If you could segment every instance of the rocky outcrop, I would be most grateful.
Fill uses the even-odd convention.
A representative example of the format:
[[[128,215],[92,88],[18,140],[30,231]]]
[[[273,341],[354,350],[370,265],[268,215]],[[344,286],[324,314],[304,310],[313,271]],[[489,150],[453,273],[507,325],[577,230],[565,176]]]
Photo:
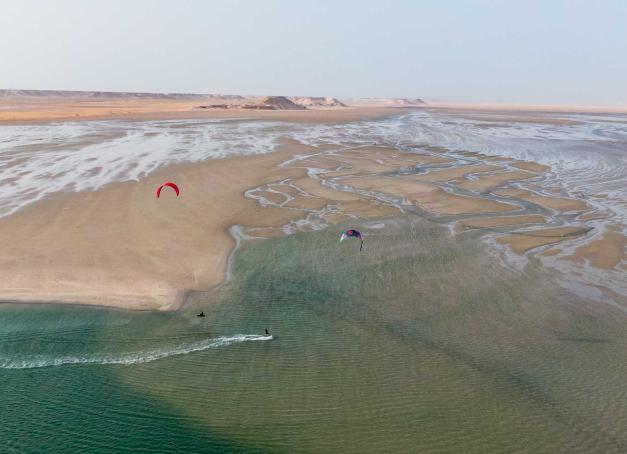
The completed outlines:
[[[397,107],[401,106],[406,107],[413,107],[422,106],[426,104],[422,99],[418,98],[354,98],[347,101],[349,105],[378,106],[384,106]]]
[[[305,110],[306,107],[295,103],[286,97],[282,96],[269,96],[262,98],[259,102],[252,104],[243,104],[241,107],[245,109],[266,110]]]
[[[425,103],[422,99],[418,98],[394,98],[393,101],[399,105],[409,106],[413,106],[424,105]]]
[[[337,99],[332,97],[290,97],[289,99],[295,103],[302,106],[307,107],[346,107],[346,105]]]

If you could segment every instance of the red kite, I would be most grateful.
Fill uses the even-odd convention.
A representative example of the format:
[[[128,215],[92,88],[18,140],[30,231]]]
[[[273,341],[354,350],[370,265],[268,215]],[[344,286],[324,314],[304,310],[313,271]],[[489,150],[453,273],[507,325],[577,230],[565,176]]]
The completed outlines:
[[[180,192],[178,187],[175,183],[169,182],[165,182],[165,183],[158,187],[156,191],[156,197],[159,198],[160,196],[161,190],[166,186],[167,186],[171,187],[175,192],[178,197]]]

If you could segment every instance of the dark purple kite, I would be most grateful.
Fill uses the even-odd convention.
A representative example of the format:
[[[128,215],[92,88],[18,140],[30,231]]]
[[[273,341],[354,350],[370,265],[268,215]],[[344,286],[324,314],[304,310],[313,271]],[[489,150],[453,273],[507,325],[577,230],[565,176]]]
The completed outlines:
[[[353,229],[349,229],[349,230],[341,232],[341,236],[340,241],[341,242],[345,239],[351,237],[358,238],[360,241],[360,252],[362,251],[364,242],[362,234],[358,231]]]

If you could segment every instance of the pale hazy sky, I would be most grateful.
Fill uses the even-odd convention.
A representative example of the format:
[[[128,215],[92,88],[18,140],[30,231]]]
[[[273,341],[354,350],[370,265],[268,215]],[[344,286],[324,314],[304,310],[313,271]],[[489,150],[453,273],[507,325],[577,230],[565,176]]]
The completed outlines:
[[[370,1],[312,0],[188,1],[130,0],[124,1],[0,0],[0,88],[308,95],[326,95],[340,97],[424,97],[428,99],[493,102],[626,104],[627,100],[627,0],[386,0]]]

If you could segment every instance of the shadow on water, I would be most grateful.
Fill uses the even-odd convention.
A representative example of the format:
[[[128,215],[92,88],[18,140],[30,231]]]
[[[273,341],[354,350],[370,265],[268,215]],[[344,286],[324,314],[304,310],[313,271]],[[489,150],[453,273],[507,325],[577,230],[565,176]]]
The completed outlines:
[[[206,428],[173,411],[161,402],[145,397],[124,385],[108,370],[101,367],[86,366],[78,368],[51,368],[34,371],[2,371],[0,375],[5,389],[12,389],[10,393],[3,393],[3,410],[0,437],[2,441],[1,452],[47,452],[228,452],[241,451],[252,452],[260,450],[212,433]]]
[[[610,341],[606,339],[596,338],[574,337],[561,337],[563,338],[559,338],[556,340],[567,342],[571,342],[592,343],[605,343],[610,342]]]

